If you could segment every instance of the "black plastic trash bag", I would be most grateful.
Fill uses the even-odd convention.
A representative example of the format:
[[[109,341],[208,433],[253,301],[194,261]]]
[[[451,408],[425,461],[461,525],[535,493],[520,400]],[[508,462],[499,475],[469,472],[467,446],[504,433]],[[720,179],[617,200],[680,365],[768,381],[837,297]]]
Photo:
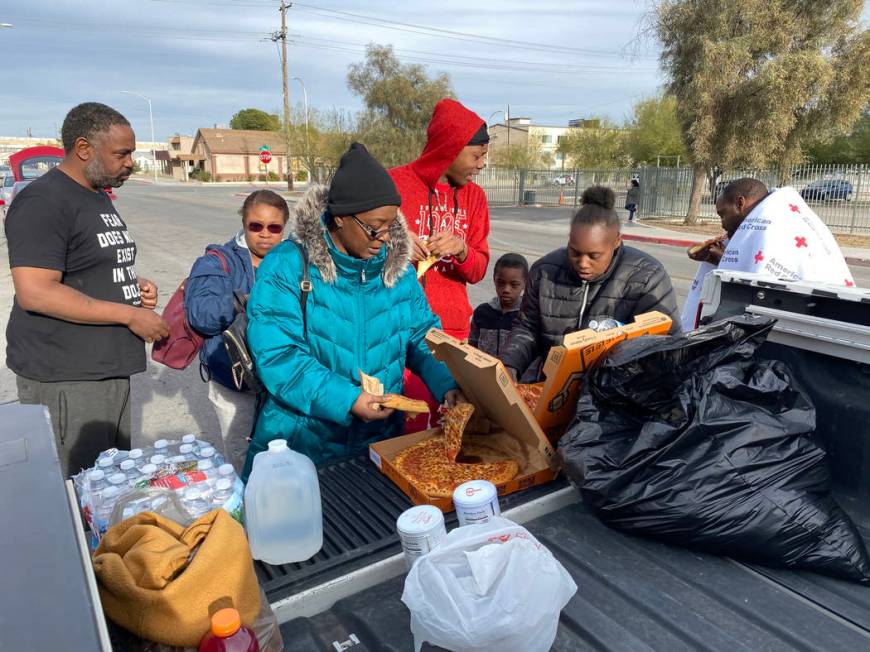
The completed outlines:
[[[824,451],[814,439],[815,408],[783,362],[752,359],[774,322],[749,316],[730,319],[685,336],[640,338],[620,343],[590,375],[580,396],[574,421],[558,444],[566,473],[604,522],[627,533],[650,535],[667,542],[774,566],[799,567],[870,584],[870,559],[855,526],[830,495],[830,479]]]

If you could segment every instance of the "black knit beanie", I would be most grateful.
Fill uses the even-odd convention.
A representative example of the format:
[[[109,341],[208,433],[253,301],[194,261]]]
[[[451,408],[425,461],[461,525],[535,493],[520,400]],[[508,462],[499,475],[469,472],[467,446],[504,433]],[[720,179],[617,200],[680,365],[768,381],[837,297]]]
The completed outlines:
[[[344,216],[357,213],[361,213],[384,206],[401,206],[401,198],[392,179],[381,164],[369,154],[364,145],[354,142],[341,158],[339,166],[333,177],[329,190],[327,208],[333,216]]]
[[[483,123],[477,132],[471,138],[467,145],[470,146],[488,144],[490,140],[486,123]]]

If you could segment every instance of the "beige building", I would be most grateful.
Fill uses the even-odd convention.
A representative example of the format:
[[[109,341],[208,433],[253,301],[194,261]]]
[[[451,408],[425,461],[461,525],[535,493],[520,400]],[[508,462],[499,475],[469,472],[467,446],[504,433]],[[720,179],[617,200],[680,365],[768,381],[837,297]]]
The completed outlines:
[[[520,146],[524,148],[529,146],[530,142],[536,141],[540,146],[544,164],[551,169],[558,169],[562,167],[562,157],[558,150],[558,146],[562,138],[572,128],[568,126],[534,125],[530,118],[524,117],[511,118],[510,123],[501,123],[489,126],[490,143],[489,152],[493,153],[508,146],[508,133],[510,133],[510,147]]]
[[[180,160],[189,160],[193,162],[193,170],[200,169],[208,172],[213,181],[239,181],[252,180],[273,171],[281,179],[286,179],[287,163],[287,147],[284,136],[280,132],[207,128],[200,128],[193,140],[189,157],[178,156]],[[259,159],[260,148],[265,145],[270,148],[272,159],[268,165],[264,165]]]

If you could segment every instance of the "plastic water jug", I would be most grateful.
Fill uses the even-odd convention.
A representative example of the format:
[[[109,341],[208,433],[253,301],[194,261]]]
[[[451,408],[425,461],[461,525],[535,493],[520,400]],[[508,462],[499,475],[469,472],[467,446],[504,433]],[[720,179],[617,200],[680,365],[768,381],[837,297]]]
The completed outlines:
[[[246,528],[252,556],[273,565],[305,561],[315,555],[322,548],[322,511],[319,484],[315,466],[309,458],[288,448],[286,440],[272,440],[267,450],[256,455],[245,491]]]

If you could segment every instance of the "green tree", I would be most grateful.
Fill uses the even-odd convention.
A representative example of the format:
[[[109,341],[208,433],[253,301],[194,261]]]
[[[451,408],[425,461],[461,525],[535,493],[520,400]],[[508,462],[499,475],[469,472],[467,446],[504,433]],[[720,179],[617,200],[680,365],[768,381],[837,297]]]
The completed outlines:
[[[347,78],[348,88],[363,99],[365,110],[359,117],[358,126],[359,136],[374,156],[386,167],[406,163],[418,156],[426,141],[426,129],[435,105],[441,98],[454,97],[448,76],[444,73],[430,79],[422,65],[403,65],[394,54],[392,47],[369,44],[366,49],[366,61],[350,66]]]
[[[583,168],[625,167],[631,165],[631,158],[627,150],[628,132],[602,117],[599,121],[599,128],[577,128],[569,130],[559,143],[558,150],[563,156],[571,167]]]
[[[677,101],[672,95],[663,95],[642,100],[635,105],[632,118],[627,122],[627,152],[635,163],[650,163],[656,161],[660,155],[674,159],[678,156],[686,161],[686,151],[682,141],[682,134],[677,115]]]
[[[861,0],[665,0],[658,0],[652,18],[662,48],[661,63],[668,78],[667,89],[677,99],[677,113],[687,151],[693,166],[693,185],[685,222],[692,225],[697,219],[705,177],[711,169],[735,166],[758,167],[775,162],[784,169],[801,160],[801,143],[824,135],[848,130],[866,105],[870,88],[870,34],[860,26]]]
[[[276,114],[270,114],[257,108],[249,108],[241,110],[234,114],[230,121],[230,129],[269,131],[279,131],[281,128],[281,122],[279,118]]]
[[[812,142],[804,149],[809,160],[818,164],[833,164],[837,163],[854,164],[870,164],[870,106],[868,106],[857,123],[848,135],[834,137],[833,139],[819,140]]]

